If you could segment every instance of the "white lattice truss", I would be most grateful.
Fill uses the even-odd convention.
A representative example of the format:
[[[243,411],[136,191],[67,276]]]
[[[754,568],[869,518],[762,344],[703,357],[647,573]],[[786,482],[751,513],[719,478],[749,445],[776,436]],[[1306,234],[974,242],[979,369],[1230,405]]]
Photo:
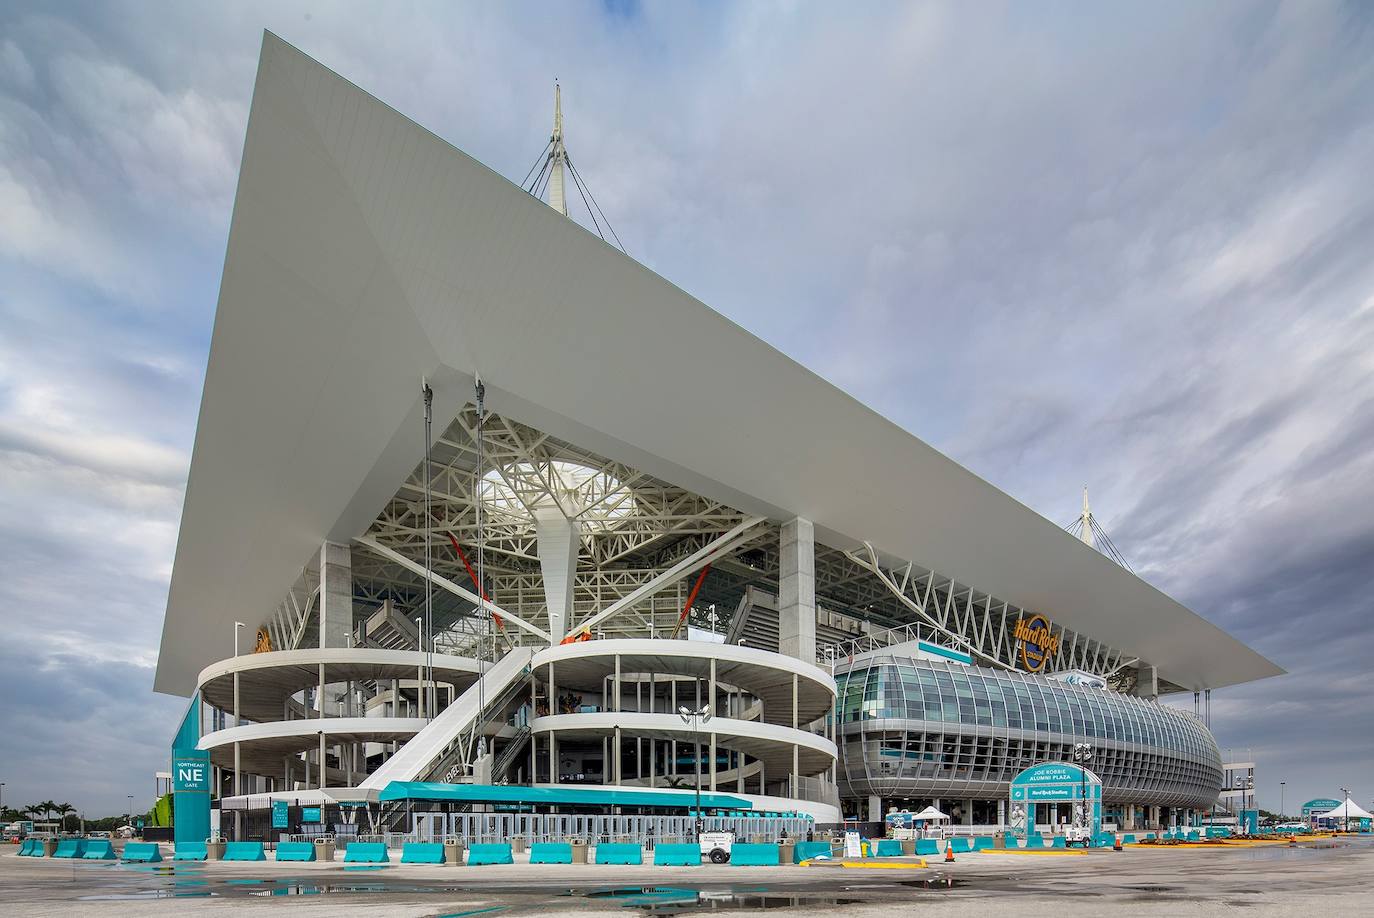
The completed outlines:
[[[469,404],[434,443],[431,467],[431,526],[425,520],[423,464],[418,465],[371,526],[365,537],[415,562],[423,560],[428,537],[434,574],[472,588],[472,575],[453,549],[450,533],[474,569],[477,565],[477,494],[482,494],[485,582],[492,603],[541,628],[549,625],[532,516],[537,508],[554,507],[580,524],[581,552],[573,594],[573,622],[582,623],[637,591],[746,521],[741,512],[498,415],[488,415],[483,430],[482,482],[477,483],[476,412]],[[872,622],[868,645],[893,643],[914,623],[932,640],[970,652],[981,664],[1016,669],[1015,623],[1032,613],[917,565],[883,563],[871,545],[844,552],[818,544],[815,562],[817,600],[826,608]],[[777,526],[763,525],[752,528],[712,560],[715,570],[697,604],[729,613],[748,582],[777,586]],[[423,606],[423,577],[361,547],[352,556],[355,601],[373,607],[388,599],[412,613]],[[597,624],[599,636],[665,636],[676,624],[692,585],[680,579]],[[1055,626],[1063,641],[1054,669],[1078,669],[1110,678],[1124,688],[1134,677],[1134,659],[1096,640]],[[443,590],[434,592],[438,646],[450,652],[478,654],[491,626],[476,616],[474,604]],[[299,647],[318,601],[318,574],[308,567],[270,620],[274,646]],[[507,628],[500,638],[507,644],[530,642],[529,633]]]

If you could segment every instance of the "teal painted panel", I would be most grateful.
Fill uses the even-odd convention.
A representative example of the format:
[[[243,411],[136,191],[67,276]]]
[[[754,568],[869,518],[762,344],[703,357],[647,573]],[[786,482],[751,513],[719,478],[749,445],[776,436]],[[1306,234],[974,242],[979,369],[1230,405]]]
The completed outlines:
[[[530,864],[572,864],[572,846],[568,843],[534,843],[530,849]]]
[[[106,839],[94,839],[88,841],[82,855],[82,859],[101,860],[115,859],[116,855],[111,841]]]
[[[875,847],[875,856],[883,857],[902,856],[902,848],[901,841],[897,839],[877,839]]]
[[[735,843],[732,847],[730,857],[730,864],[738,866],[777,866],[780,862],[780,847],[776,844],[769,844]]]
[[[224,857],[224,861],[265,861],[266,859],[263,843],[258,841],[231,841],[226,843]]]
[[[60,840],[52,857],[67,859],[80,858],[84,854],[85,846],[84,840],[76,839]]]
[[[141,842],[127,842],[123,848],[122,859],[128,862],[143,863],[158,862],[162,861],[159,845],[155,843]]]
[[[344,863],[389,863],[389,856],[385,843],[374,843],[354,842],[346,845]]]
[[[315,845],[311,842],[279,842],[276,847],[275,861],[303,861],[308,862],[316,860]]]
[[[1056,836],[1051,840],[1050,847],[1063,849],[1067,847],[1067,842],[1064,836]]]
[[[379,795],[380,801],[415,800],[525,804],[557,804],[599,806],[640,806],[690,809],[694,807],[694,795],[618,789],[563,787],[533,787],[518,785],[449,784],[433,782],[391,782]],[[717,793],[702,793],[701,806],[707,809],[752,809],[752,804],[743,798]]]
[[[1123,844],[1136,844],[1136,836],[1130,833],[1123,835]]]
[[[986,836],[981,836],[973,838],[973,850],[977,851],[994,849],[994,839]]]
[[[404,845],[401,858],[401,863],[444,864],[444,845],[440,843],[410,842]]]
[[[642,850],[638,844],[626,843],[606,843],[596,845],[595,858],[595,864],[620,864],[624,865],[637,864],[642,864]]]
[[[24,839],[17,856],[32,856],[37,839]]]
[[[799,864],[804,860],[808,860],[821,855],[832,856],[832,846],[827,842],[814,842],[799,842],[795,845],[793,856],[793,862]]]
[[[661,866],[699,866],[701,862],[701,853],[699,843],[660,843],[654,847],[654,864]]]
[[[208,859],[208,848],[206,842],[175,842],[174,847],[173,861],[204,861]]]
[[[970,853],[973,849],[973,841],[972,837],[956,836],[950,839],[950,845],[955,853]]]
[[[941,852],[938,841],[934,839],[916,839],[916,854],[923,856],[939,855]]]
[[[467,854],[467,864],[473,866],[499,864],[514,864],[511,844],[505,843],[477,843],[469,846]]]
[[[210,752],[191,748],[174,748],[172,752],[173,776],[173,829],[174,841],[178,843],[196,842],[203,843],[210,833],[211,794],[210,789]]]

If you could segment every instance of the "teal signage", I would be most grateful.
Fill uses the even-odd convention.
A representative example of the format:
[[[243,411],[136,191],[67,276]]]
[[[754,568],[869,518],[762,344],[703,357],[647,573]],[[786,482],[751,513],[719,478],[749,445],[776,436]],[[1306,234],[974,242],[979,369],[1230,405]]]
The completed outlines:
[[[272,802],[272,828],[277,829],[283,829],[289,827],[289,813],[288,802],[284,800],[278,800]]]
[[[1080,806],[1086,802],[1091,802],[1091,829],[1094,834],[1100,832],[1102,808],[1102,789],[1100,780],[1092,771],[1068,763],[1044,763],[1024,770],[1012,780],[1010,792],[1011,809],[1009,821],[1014,832],[1024,837],[1032,831],[1037,823],[1035,806],[1045,804],[1072,803]]]
[[[301,821],[304,823],[322,823],[321,807],[304,807],[302,810],[302,817]]]
[[[210,823],[212,775],[209,752],[192,748],[174,748],[172,752],[173,832],[174,841],[180,843],[203,843],[210,835]]]
[[[1303,804],[1301,810],[1301,816],[1308,817],[1327,812],[1342,806],[1343,801],[1329,798],[1318,798],[1309,801]]]
[[[197,750],[188,752],[183,750],[178,753],[174,753],[172,763],[172,788],[174,792],[191,791],[209,792],[211,781],[208,754]]]

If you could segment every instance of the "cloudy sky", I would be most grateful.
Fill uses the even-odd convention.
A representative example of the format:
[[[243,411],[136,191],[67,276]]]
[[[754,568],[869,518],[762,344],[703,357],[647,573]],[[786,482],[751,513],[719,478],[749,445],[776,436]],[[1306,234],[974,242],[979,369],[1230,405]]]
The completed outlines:
[[[570,151],[632,255],[1060,524],[1073,518],[1086,483],[1101,521],[1142,575],[1290,670],[1290,676],[1215,693],[1213,723],[1220,745],[1254,748],[1262,806],[1290,804],[1350,787],[1366,807],[1374,793],[1374,726],[1368,664],[1374,626],[1374,27],[1363,3],[937,4],[392,4],[274,3],[8,3],[0,7],[0,720],[0,775],[7,804],[64,798],[93,815],[146,805],[185,700],[152,695],[151,682],[261,30],[268,28],[515,181],[547,140],[553,78],[562,80]]]

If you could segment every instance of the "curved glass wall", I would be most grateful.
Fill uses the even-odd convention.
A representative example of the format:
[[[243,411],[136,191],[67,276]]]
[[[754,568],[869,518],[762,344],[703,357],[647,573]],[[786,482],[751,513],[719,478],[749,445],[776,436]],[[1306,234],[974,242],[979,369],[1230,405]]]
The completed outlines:
[[[1091,767],[1102,779],[1107,802],[1206,808],[1216,799],[1222,780],[1220,753],[1210,731],[1190,713],[1133,697],[1020,673],[878,654],[837,675],[837,741],[841,748],[839,782],[843,796],[1005,798],[1011,778],[1022,769],[1044,761],[1071,761],[1074,742],[1090,742],[1096,751]]]

